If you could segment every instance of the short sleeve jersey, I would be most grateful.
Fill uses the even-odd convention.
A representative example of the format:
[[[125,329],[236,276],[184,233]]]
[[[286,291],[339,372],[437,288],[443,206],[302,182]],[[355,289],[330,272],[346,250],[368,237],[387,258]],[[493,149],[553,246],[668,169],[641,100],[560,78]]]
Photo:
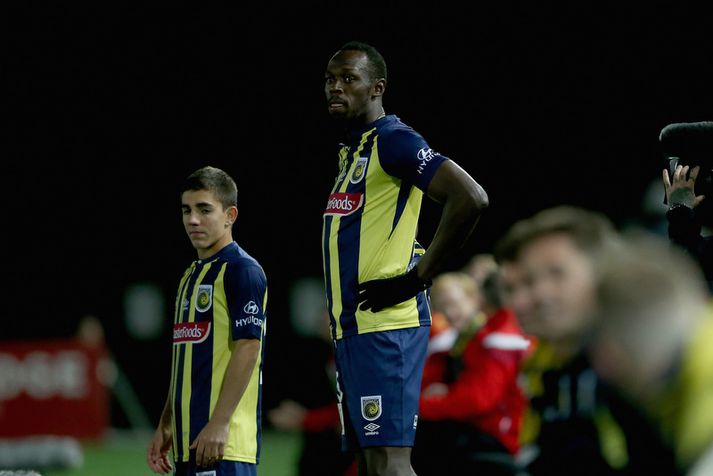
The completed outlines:
[[[432,150],[420,134],[400,121],[399,117],[388,115],[357,131],[352,131],[339,153],[339,172],[328,200],[323,223],[323,260],[327,301],[334,338],[339,339],[349,335],[430,325],[430,315],[425,292],[405,302],[378,312],[359,310],[357,306],[357,285],[370,280],[391,277],[407,272],[423,251],[416,241],[416,233],[422,197],[437,169],[447,158]]]
[[[261,351],[247,387],[231,419],[228,437],[223,459],[251,463],[258,463],[260,450],[261,375],[263,362],[267,290],[266,278],[261,265],[233,241],[212,257],[193,262],[184,273],[177,293],[174,319],[171,394],[174,418],[173,445],[175,461],[186,462],[189,458],[189,446],[207,423],[214,409],[221,391],[223,380],[236,339],[258,339],[262,341]]]

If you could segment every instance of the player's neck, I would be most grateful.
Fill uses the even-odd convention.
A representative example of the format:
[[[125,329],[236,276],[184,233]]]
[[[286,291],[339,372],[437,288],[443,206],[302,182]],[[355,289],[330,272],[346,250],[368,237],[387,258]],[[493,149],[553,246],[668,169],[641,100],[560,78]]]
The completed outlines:
[[[208,248],[197,249],[198,258],[202,260],[212,257],[234,241],[232,237],[232,233],[228,233]]]
[[[368,112],[365,117],[365,121],[364,125],[370,124],[386,116],[385,110],[384,110],[383,106],[379,106],[373,110]]]

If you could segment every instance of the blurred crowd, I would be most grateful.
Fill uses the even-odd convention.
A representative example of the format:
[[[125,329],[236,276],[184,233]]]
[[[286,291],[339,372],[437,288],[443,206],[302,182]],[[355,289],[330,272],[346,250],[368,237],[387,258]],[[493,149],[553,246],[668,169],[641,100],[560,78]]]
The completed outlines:
[[[661,216],[668,223],[665,228],[641,226],[616,227],[604,214],[571,206],[552,207],[513,224],[489,254],[475,255],[463,269],[438,275],[431,288],[432,324],[427,360],[424,372],[413,466],[419,476],[470,474],[535,476],[565,474],[590,475],[713,475],[713,333],[710,240],[701,230],[713,224],[713,214],[695,209],[706,200],[693,188],[700,170],[679,165],[663,177],[667,205]],[[268,421],[278,428],[302,431],[305,441],[299,474],[357,475],[351,457],[337,451],[340,424],[333,394],[314,406],[289,399],[267,413]],[[325,350],[324,379],[330,379],[330,353]]]

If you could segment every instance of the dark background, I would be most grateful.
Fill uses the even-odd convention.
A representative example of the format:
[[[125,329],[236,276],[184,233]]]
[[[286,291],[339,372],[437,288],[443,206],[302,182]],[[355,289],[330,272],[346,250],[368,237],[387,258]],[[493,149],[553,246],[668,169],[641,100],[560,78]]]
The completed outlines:
[[[191,171],[208,164],[226,169],[238,182],[240,215],[233,235],[264,266],[270,286],[268,353],[265,371],[265,400],[268,407],[300,383],[300,358],[293,358],[295,336],[289,324],[287,297],[292,281],[303,276],[321,277],[321,214],[336,171],[336,132],[326,113],[322,75],[328,59],[345,41],[357,39],[373,43],[385,56],[390,73],[384,107],[420,132],[433,148],[455,160],[486,188],[492,202],[471,241],[450,259],[449,268],[461,267],[472,253],[487,252],[512,222],[543,208],[564,202],[603,211],[620,226],[642,218],[642,195],[663,167],[657,136],[665,124],[713,119],[713,53],[710,14],[669,3],[643,7],[589,1],[556,6],[499,1],[487,6],[422,8],[355,2],[351,10],[270,6],[224,10],[121,8],[110,10],[30,9],[5,15],[9,55],[5,63],[8,148],[3,155],[6,300],[0,339],[30,339],[71,336],[83,314],[95,314],[104,322],[110,347],[155,422],[166,393],[170,360],[169,322],[161,338],[138,342],[125,330],[121,298],[127,286],[136,282],[155,282],[164,292],[169,313],[180,274],[195,256],[181,225],[177,186]],[[428,245],[438,220],[439,207],[425,199],[419,239]]]

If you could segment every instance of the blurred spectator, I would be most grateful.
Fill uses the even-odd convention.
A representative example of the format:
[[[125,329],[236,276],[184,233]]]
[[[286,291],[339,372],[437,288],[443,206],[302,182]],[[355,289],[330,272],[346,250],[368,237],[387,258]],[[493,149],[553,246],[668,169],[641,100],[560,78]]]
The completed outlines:
[[[432,320],[426,358],[422,380],[422,389],[428,387],[430,384],[442,382],[448,363],[449,357],[449,353],[458,336],[458,331],[452,327],[443,313],[432,309]]]
[[[702,284],[700,271],[691,259],[652,237],[629,236],[621,248],[610,250],[605,257],[597,293],[598,301],[595,332],[589,348],[595,370],[618,389],[635,405],[644,409],[675,454],[679,469],[687,474],[713,475],[713,349],[713,302]]]
[[[341,424],[337,405],[335,369],[333,344],[329,330],[329,319],[324,302],[323,281],[305,279],[294,284],[290,296],[291,308],[290,321],[300,337],[291,343],[290,355],[299,355],[302,365],[299,374],[301,385],[292,387],[288,396],[266,413],[267,419],[274,427],[284,431],[297,431],[301,433],[301,446],[297,472],[299,476],[325,476],[356,475],[356,466],[353,454],[341,451]]]
[[[108,347],[104,327],[97,316],[89,314],[82,317],[78,325],[77,338],[85,346],[96,349],[100,357],[99,366],[97,370],[97,376],[102,383],[111,389],[112,400],[125,415],[132,429],[139,431],[144,431],[151,428],[150,420],[131,382],[113,353]]]
[[[709,289],[713,292],[713,236],[704,237],[701,233],[702,224],[713,225],[713,207],[708,207],[707,211],[703,210],[704,195],[696,195],[695,190],[696,181],[700,174],[702,180],[711,181],[712,170],[701,170],[700,165],[689,169],[688,165],[677,165],[670,177],[668,170],[663,169],[663,180],[667,201],[669,208],[666,214],[668,221],[668,233],[672,242],[686,250],[699,264],[703,270],[705,278],[708,282]],[[712,196],[709,200],[713,200]]]
[[[475,254],[463,268],[462,271],[470,276],[475,280],[476,284],[480,287],[482,286],[486,278],[492,275],[496,271],[498,266],[492,254]]]
[[[431,300],[434,311],[441,313],[459,334],[448,356],[440,382],[425,381],[419,408],[419,425],[413,459],[414,470],[421,476],[444,474],[444,463],[450,468],[447,474],[468,474],[511,475],[518,474],[513,457],[518,448],[518,436],[525,400],[517,385],[519,367],[529,346],[512,312],[502,307],[496,276],[491,272],[490,277],[484,277],[484,291],[479,292],[477,283],[465,273],[446,273],[435,279],[431,292]]]
[[[613,395],[597,378],[583,351],[584,343],[592,324],[592,314],[595,304],[596,264],[604,251],[618,243],[618,236],[609,220],[600,214],[581,209],[563,206],[543,211],[514,225],[495,247],[509,306],[513,307],[525,331],[539,339],[533,356],[527,360],[523,370],[524,384],[530,403],[523,430],[523,442],[526,446],[519,456],[533,475],[560,474],[565,467],[566,473],[582,475],[645,474],[652,468],[665,474],[674,461],[663,451],[651,453],[660,443],[652,430],[648,429],[638,412]]]

